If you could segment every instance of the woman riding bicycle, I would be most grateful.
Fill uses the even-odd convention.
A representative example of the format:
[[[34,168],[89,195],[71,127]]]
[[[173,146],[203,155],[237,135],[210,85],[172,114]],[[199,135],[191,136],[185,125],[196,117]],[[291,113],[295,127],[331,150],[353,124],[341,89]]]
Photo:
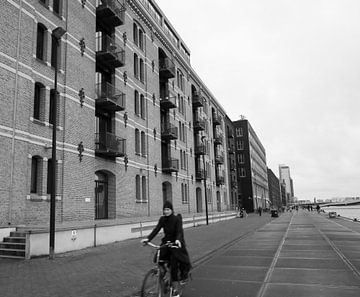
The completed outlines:
[[[160,253],[160,260],[165,261],[169,261],[171,269],[171,277],[173,282],[176,287],[179,280],[178,271],[180,271],[180,283],[186,282],[188,278],[188,274],[191,268],[191,264],[185,243],[181,215],[174,216],[173,206],[170,201],[165,201],[163,208],[163,216],[161,216],[156,227],[153,230],[146,238],[141,241],[144,243],[151,241],[163,227],[164,235],[161,241],[162,245],[168,242],[172,242],[176,244],[179,248],[172,248],[165,246],[161,248]]]

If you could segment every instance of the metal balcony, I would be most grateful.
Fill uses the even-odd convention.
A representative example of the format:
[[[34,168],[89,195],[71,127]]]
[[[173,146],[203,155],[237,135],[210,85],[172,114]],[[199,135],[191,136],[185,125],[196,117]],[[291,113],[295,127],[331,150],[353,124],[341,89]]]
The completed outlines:
[[[215,162],[218,164],[224,164],[224,158],[223,154],[219,154],[221,153],[215,155]]]
[[[167,83],[161,85],[160,94],[160,104],[163,109],[170,109],[175,108],[177,107],[176,102],[176,96],[171,90],[172,88],[169,83]]]
[[[192,100],[193,108],[203,107],[205,103],[205,99],[202,92],[200,90],[195,92],[194,92],[192,96]]]
[[[125,139],[118,137],[114,134],[108,132],[104,133],[95,133],[95,154],[98,156],[108,158],[121,157],[125,156],[126,152],[126,139]]]
[[[216,176],[216,185],[218,186],[223,185],[225,184],[225,180],[224,176]]]
[[[179,160],[177,159],[170,158],[168,159],[163,159],[162,164],[162,171],[168,173],[174,172],[178,172],[179,170]]]
[[[175,65],[173,61],[166,57],[166,58],[161,59],[159,62],[159,73],[161,78],[167,79],[174,78],[176,73]]]
[[[105,82],[104,83],[100,83],[96,85],[96,108],[104,110],[113,112],[120,111],[124,110],[126,106],[126,98],[125,94],[118,89],[113,85],[109,83]]]
[[[100,25],[107,28],[111,28],[119,26],[125,23],[125,6],[118,0],[99,0],[99,4],[96,8],[96,25],[98,29],[99,25]]]
[[[198,145],[196,145],[195,148],[195,155],[206,155],[207,153],[207,149],[206,145],[202,144]]]
[[[212,117],[213,119],[213,124],[216,125],[221,125],[221,116],[217,115],[219,114],[213,113]]]
[[[204,131],[206,127],[206,121],[200,118],[196,117],[195,117],[193,125],[194,130],[197,131]]]
[[[219,145],[223,144],[223,135],[220,133],[215,133],[214,138],[214,144]]]
[[[113,69],[119,67],[125,66],[125,51],[119,45],[115,43],[114,39],[105,35],[97,37],[96,44],[96,63],[98,67],[105,69]]]
[[[207,179],[206,170],[202,169],[198,169],[197,171],[196,169],[195,176],[196,180],[204,180],[206,177]]]
[[[178,139],[178,127],[177,127],[170,123],[165,123],[167,124],[162,125],[161,130],[161,135],[162,139],[167,140],[173,140]]]

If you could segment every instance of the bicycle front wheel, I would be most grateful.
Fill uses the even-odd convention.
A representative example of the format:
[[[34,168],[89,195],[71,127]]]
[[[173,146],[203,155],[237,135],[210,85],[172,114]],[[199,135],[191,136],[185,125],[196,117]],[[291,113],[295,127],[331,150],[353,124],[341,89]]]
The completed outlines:
[[[159,274],[158,270],[154,268],[147,272],[143,281],[142,287],[141,290],[141,297],[164,297],[163,290],[163,286],[160,280]]]

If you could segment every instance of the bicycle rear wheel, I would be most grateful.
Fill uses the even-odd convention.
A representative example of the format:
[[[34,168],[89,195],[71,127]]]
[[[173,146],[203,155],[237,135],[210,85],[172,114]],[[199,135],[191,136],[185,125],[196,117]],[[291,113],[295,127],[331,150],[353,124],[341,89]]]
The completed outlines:
[[[143,281],[141,291],[141,297],[164,297],[162,286],[163,287],[158,274],[158,270],[154,268],[147,272]]]

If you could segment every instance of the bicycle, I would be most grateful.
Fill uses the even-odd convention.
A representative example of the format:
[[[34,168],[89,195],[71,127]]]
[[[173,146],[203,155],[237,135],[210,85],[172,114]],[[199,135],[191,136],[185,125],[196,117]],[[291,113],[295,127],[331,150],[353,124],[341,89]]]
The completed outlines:
[[[150,242],[146,242],[144,245],[150,246],[156,249],[155,262],[156,266],[149,270],[146,274],[143,281],[141,289],[141,297],[172,297],[175,289],[172,284],[170,265],[168,261],[161,262],[159,258],[160,258],[160,249],[165,246],[172,248],[179,248],[174,243],[168,242],[162,245],[156,245]],[[178,290],[178,295],[176,296],[181,296],[181,294]]]

